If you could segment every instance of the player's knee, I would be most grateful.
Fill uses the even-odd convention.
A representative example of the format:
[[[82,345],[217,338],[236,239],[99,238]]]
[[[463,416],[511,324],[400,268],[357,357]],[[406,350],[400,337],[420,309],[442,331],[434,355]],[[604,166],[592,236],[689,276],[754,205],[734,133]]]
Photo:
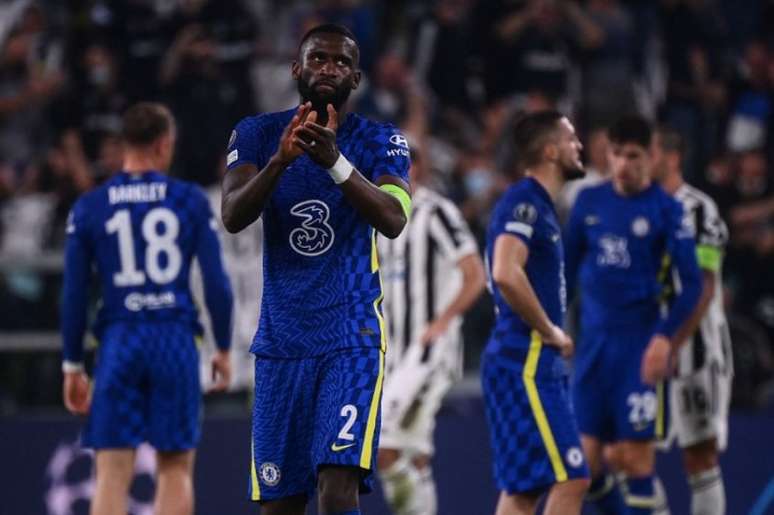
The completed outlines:
[[[685,469],[688,474],[695,474],[712,469],[718,465],[718,456],[717,447],[714,439],[708,440],[686,448],[683,451],[683,460]]]
[[[344,511],[357,507],[358,503],[358,497],[360,473],[359,469],[351,467],[326,467],[321,469],[318,478],[318,496],[321,507],[326,511]]]
[[[379,450],[377,458],[377,466],[380,471],[386,470],[393,466],[400,458],[402,454],[400,450],[394,449],[389,449],[383,448]]]
[[[188,477],[192,476],[193,470],[193,464],[194,460],[193,451],[185,451],[181,452],[157,452],[157,468],[159,476],[177,476]]]
[[[651,442],[624,442],[619,444],[620,471],[630,477],[641,477],[650,475],[653,473],[655,465],[655,452]]]

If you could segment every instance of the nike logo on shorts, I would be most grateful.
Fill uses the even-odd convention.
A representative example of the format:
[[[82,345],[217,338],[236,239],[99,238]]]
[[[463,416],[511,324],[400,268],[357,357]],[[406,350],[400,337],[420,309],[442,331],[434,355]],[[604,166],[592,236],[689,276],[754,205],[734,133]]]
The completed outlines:
[[[331,450],[335,452],[338,452],[353,446],[355,445],[355,443],[351,443],[343,445],[339,445],[335,443],[334,442],[331,446]]]

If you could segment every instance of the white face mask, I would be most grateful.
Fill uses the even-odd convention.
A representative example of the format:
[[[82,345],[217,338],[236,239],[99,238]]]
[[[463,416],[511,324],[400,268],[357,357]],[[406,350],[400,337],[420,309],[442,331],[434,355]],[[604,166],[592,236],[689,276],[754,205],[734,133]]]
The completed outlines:
[[[474,168],[465,175],[464,184],[466,189],[470,195],[477,195],[489,189],[493,183],[492,174],[488,169],[482,168]]]

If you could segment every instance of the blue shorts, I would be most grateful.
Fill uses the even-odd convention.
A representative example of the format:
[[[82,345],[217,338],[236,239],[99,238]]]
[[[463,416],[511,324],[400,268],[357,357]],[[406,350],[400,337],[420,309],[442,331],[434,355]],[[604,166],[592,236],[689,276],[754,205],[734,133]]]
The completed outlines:
[[[373,472],[377,453],[380,422],[380,408],[385,354],[378,348],[352,348],[337,350],[324,356],[301,359],[283,359],[255,357],[255,398],[252,423],[252,454],[248,497],[255,501],[268,501],[301,494],[311,497],[315,490],[319,467],[327,465],[356,467],[361,470],[361,493],[371,492],[373,485]]]
[[[159,451],[181,451],[195,448],[200,438],[201,395],[199,377],[199,358],[194,335],[190,326],[176,323],[127,324],[113,324],[104,330],[98,351],[90,413],[82,437],[83,445],[94,449],[117,448],[134,448],[146,440]]]
[[[573,396],[581,433],[595,437],[604,442],[615,442],[625,440],[641,441],[654,439],[658,429],[664,427],[664,415],[663,388],[655,388],[641,381],[641,366],[644,352],[653,333],[651,329],[624,327],[593,331],[589,330],[583,337],[578,353],[588,350],[594,352],[586,366],[577,369],[573,382]]]
[[[537,340],[531,347],[525,362],[515,363],[490,355],[484,357],[481,376],[486,410],[494,459],[494,474],[498,489],[510,494],[539,491],[556,483],[590,476],[580,445],[579,437],[569,393],[566,376],[557,377],[549,373],[535,375],[535,369],[543,368],[539,364],[542,344]]]

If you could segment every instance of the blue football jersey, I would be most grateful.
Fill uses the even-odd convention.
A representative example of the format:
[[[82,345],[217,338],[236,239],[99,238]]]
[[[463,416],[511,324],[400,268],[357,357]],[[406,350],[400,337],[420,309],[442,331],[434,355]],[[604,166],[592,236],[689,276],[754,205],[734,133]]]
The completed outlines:
[[[567,280],[571,292],[575,287],[580,288],[581,304],[581,323],[584,328],[595,328],[608,326],[646,325],[670,338],[689,315],[697,300],[701,285],[695,250],[694,230],[689,217],[684,217],[680,204],[655,184],[634,196],[620,196],[609,181],[598,186],[588,188],[581,192],[572,210],[565,232],[565,246],[567,254]],[[660,319],[661,276],[667,272],[670,261],[679,271],[684,288],[666,316]]]
[[[264,228],[264,287],[259,325],[251,349],[257,355],[273,357],[308,357],[321,355],[340,348],[384,346],[381,318],[381,291],[375,242],[376,232],[345,198],[340,187],[334,183],[327,170],[314,163],[306,154],[301,154],[282,174],[262,213]],[[374,122],[355,114],[348,114],[340,123],[337,133],[337,143],[341,152],[364,177],[374,183],[381,175],[393,175],[408,182],[409,153],[406,139],[391,125]],[[296,110],[247,117],[239,122],[230,139],[227,158],[228,170],[248,162],[262,170],[277,149],[281,135]]]
[[[92,268],[95,263],[101,289],[101,304],[93,331],[98,338],[105,327],[113,322],[152,323],[158,321],[175,321],[189,324],[199,332],[197,311],[189,287],[190,266],[195,256],[199,260],[204,280],[206,302],[211,315],[216,342],[222,349],[230,346],[232,294],[222,262],[215,222],[206,195],[195,185],[155,172],[134,175],[120,172],[96,189],[81,196],[72,209],[68,219],[61,321],[64,338],[64,358],[70,361],[80,361],[82,356],[82,337],[85,330],[88,286]]]
[[[541,305],[552,322],[561,327],[566,309],[566,296],[563,249],[560,229],[553,203],[547,191],[534,178],[526,177],[510,187],[495,206],[488,229],[486,253],[488,274],[491,279],[491,269],[495,242],[500,234],[510,234],[521,239],[529,249],[525,271]],[[496,310],[496,323],[486,350],[487,353],[501,353],[518,355],[529,348],[531,327],[509,306],[494,282],[490,280],[490,285],[494,298]],[[556,348],[548,346],[545,351],[558,354]]]

